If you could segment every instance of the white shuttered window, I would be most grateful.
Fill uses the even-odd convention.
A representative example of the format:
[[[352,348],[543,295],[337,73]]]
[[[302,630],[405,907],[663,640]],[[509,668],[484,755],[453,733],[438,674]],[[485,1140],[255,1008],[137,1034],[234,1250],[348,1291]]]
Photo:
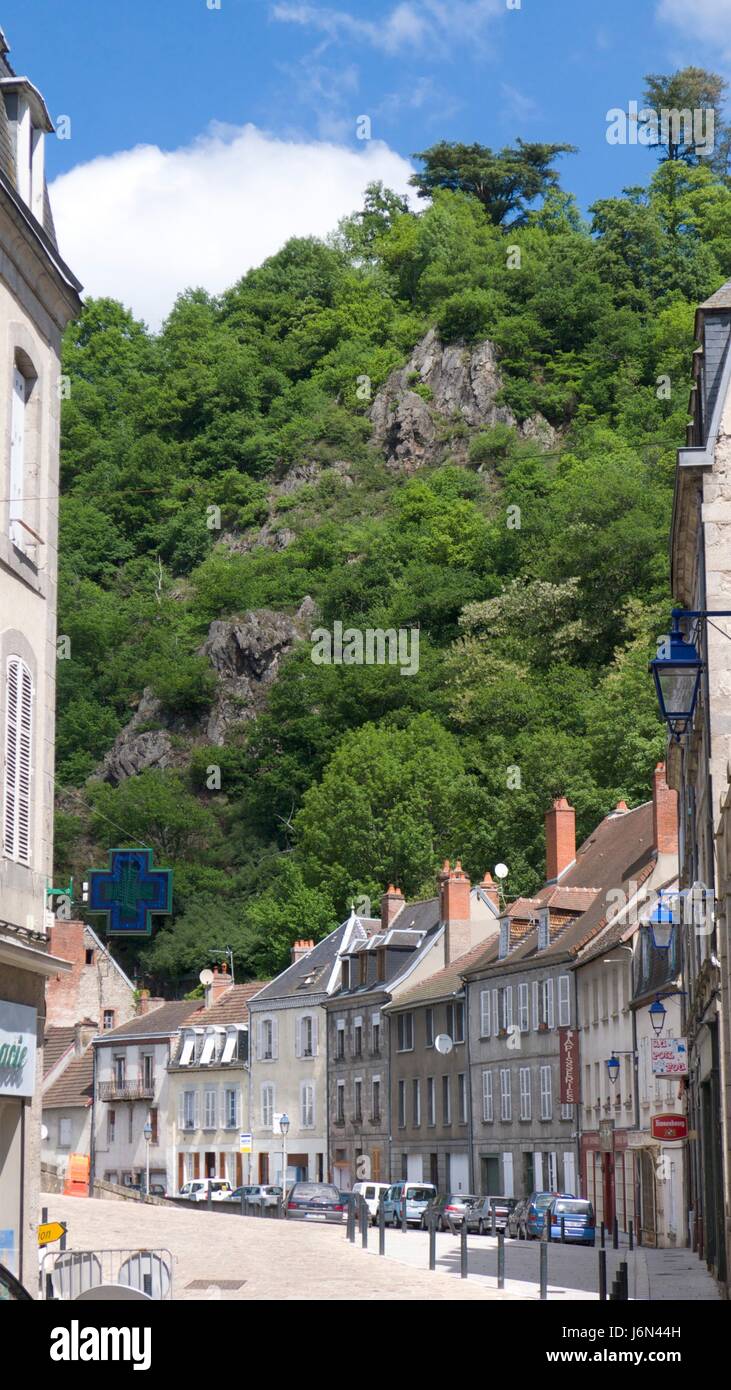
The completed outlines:
[[[29,864],[31,856],[31,812],[33,687],[31,673],[23,661],[17,655],[8,658],[6,674],[6,711],[3,828],[3,849],[6,856],[21,863]]]

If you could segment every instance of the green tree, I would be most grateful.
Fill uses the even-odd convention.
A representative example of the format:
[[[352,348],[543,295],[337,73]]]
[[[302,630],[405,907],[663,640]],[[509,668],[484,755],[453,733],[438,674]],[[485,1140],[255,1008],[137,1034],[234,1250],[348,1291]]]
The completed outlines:
[[[431,197],[435,189],[446,188],[468,193],[478,199],[491,221],[496,225],[523,220],[529,205],[558,185],[558,174],[552,165],[559,154],[575,152],[575,147],[567,144],[526,143],[519,139],[514,147],[505,147],[497,153],[485,145],[442,142],[412,156],[422,161],[425,167],[411,176],[410,183],[417,189],[419,197]]]

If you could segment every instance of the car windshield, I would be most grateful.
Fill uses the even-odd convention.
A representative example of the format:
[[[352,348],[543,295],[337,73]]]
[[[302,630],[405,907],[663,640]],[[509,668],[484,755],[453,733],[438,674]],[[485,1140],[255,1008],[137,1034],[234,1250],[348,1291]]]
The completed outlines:
[[[434,1194],[430,1189],[416,1187],[407,1189],[406,1194],[407,1201],[419,1202],[417,1201],[429,1202],[432,1198]]]
[[[561,1200],[556,1202],[554,1210],[556,1214],[570,1214],[593,1215],[591,1206],[588,1202],[576,1200],[572,1201]]]

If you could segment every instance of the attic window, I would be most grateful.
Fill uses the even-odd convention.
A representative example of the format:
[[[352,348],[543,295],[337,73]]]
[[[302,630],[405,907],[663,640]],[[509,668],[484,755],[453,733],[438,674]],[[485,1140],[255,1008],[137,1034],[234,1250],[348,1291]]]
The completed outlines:
[[[550,915],[548,909],[542,909],[538,915],[538,951],[547,949],[550,939]]]
[[[25,77],[7,76],[0,79],[0,84],[15,145],[16,184],[18,193],[39,223],[43,224],[45,197],[45,133],[54,129],[44,102],[39,92]]]
[[[503,959],[508,955],[510,948],[510,919],[506,917],[500,920],[499,949],[499,959]]]
[[[93,965],[94,959],[94,953],[93,949],[86,949],[85,954],[85,964],[89,966]]]

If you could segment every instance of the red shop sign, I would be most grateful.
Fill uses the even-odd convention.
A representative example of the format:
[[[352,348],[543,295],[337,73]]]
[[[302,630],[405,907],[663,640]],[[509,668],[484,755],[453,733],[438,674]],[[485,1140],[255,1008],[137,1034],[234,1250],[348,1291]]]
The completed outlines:
[[[687,1118],[682,1115],[666,1114],[653,1117],[651,1121],[651,1129],[652,1137],[660,1140],[671,1141],[681,1140],[687,1138],[688,1132]]]

